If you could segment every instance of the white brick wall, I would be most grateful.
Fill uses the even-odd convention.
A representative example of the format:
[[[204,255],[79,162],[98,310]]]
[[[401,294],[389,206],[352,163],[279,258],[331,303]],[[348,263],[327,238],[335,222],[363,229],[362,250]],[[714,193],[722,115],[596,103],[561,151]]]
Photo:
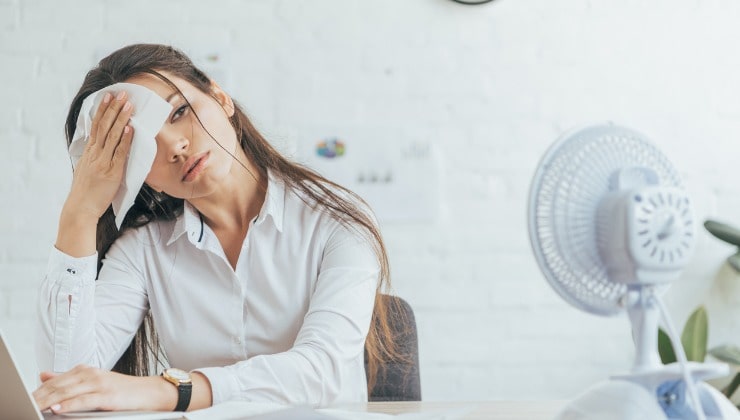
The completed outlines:
[[[740,135],[740,25],[740,2],[729,0],[496,0],[482,7],[466,7],[447,0],[295,0],[112,2],[106,1],[0,0],[0,146],[3,154],[0,219],[0,326],[19,355],[26,382],[35,383],[33,340],[35,291],[56,233],[56,222],[70,182],[70,166],[64,148],[63,123],[70,99],[96,58],[122,45],[135,42],[170,43],[186,50],[214,48],[231,52],[234,97],[242,103],[265,134],[287,150],[304,132],[334,134],[361,129],[386,138],[429,139],[441,153],[440,219],[435,222],[384,226],[397,291],[414,306],[419,328],[423,393],[427,400],[566,398],[612,373],[627,370],[634,351],[625,318],[604,319],[581,313],[560,300],[541,277],[528,247],[525,216],[528,182],[542,152],[565,129],[588,122],[613,119],[648,133],[680,169],[697,204],[697,216],[720,218],[740,225],[740,201],[736,160]],[[668,295],[669,305],[680,325],[698,302],[708,302],[711,345],[738,340],[740,280],[722,261],[732,250],[702,232],[697,257]]]

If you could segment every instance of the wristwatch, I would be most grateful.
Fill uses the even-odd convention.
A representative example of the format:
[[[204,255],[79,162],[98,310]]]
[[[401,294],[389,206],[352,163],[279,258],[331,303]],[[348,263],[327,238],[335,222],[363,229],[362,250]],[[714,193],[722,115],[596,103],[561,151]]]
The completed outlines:
[[[163,378],[174,385],[178,388],[178,401],[174,411],[186,411],[190,404],[192,389],[192,381],[190,373],[180,369],[174,368],[167,368],[162,373]]]

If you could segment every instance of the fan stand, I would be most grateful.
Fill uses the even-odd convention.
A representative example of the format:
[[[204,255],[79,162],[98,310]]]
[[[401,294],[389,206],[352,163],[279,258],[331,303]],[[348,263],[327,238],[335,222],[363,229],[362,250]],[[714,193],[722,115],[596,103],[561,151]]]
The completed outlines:
[[[652,300],[655,293],[653,286],[644,286],[640,285],[627,292],[625,296],[628,315],[632,326],[632,332],[636,353],[632,371],[634,373],[653,371],[663,366],[660,360],[657,349],[658,326],[660,315],[659,309]]]
[[[660,317],[660,310],[655,300],[655,285],[641,285],[633,288],[625,295],[623,303],[626,307],[633,330],[636,352],[634,365],[629,373],[614,375],[608,380],[595,385],[575,399],[559,414],[558,419],[596,418],[603,419],[696,419],[695,414],[687,396],[683,370],[679,363],[661,364],[657,349],[658,324]],[[704,363],[688,362],[686,367],[692,380],[696,385],[698,398],[701,403],[702,410],[707,419],[740,419],[737,409],[723,394],[701,381],[729,374],[729,367],[722,363]]]

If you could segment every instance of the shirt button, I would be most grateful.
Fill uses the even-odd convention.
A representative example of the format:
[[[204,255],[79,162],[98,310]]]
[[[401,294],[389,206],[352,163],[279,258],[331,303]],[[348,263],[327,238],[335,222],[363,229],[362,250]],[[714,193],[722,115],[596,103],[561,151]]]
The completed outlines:
[[[241,339],[239,337],[235,337],[234,340],[236,344],[241,344]]]

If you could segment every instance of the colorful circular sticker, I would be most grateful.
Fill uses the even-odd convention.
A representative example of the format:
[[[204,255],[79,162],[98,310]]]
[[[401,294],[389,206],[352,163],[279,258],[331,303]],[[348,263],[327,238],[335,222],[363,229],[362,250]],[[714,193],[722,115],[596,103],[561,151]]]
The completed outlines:
[[[319,156],[331,159],[331,158],[342,157],[345,153],[345,143],[340,140],[336,138],[328,138],[317,143],[316,148],[316,152]]]

